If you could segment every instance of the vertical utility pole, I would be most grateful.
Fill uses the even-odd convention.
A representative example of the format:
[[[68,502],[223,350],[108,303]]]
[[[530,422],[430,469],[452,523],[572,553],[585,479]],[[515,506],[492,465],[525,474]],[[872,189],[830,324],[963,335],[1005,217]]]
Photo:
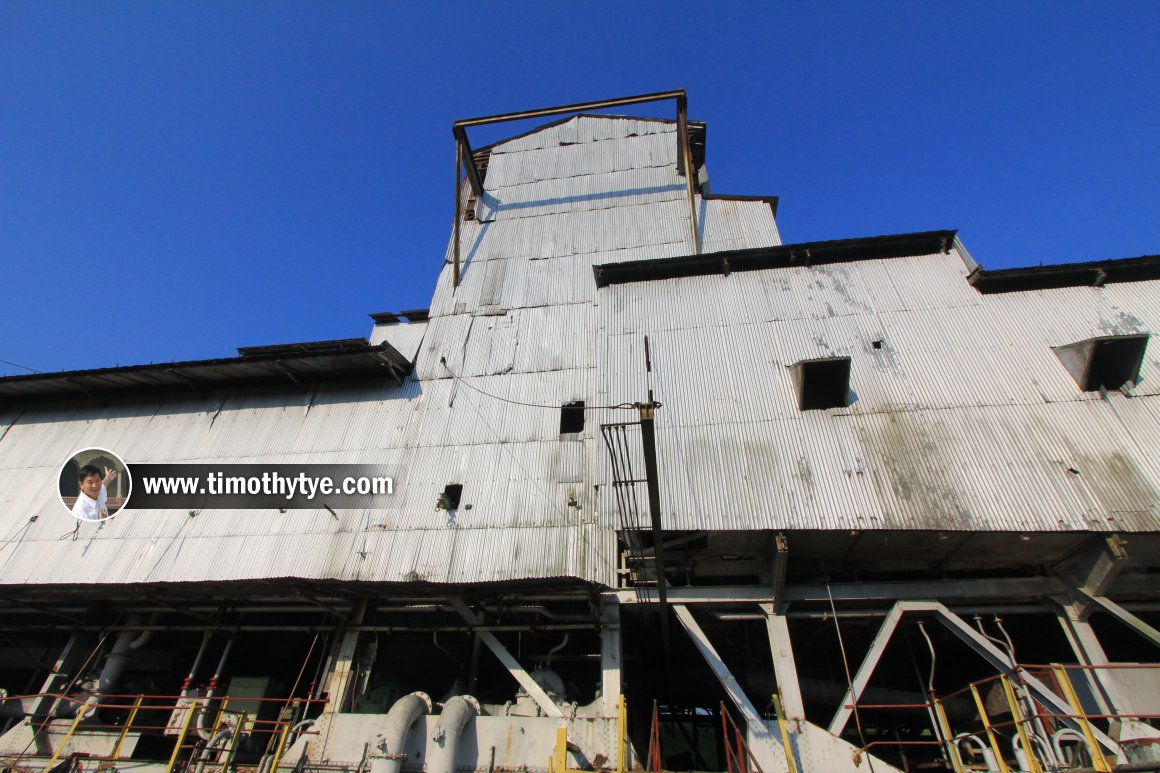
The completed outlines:
[[[670,672],[670,641],[662,523],[661,518],[659,495],[659,485],[654,423],[654,413],[656,406],[651,385],[651,360],[648,337],[644,337],[646,364],[646,371],[649,383],[647,403],[639,405],[641,430],[653,540],[654,558],[657,588],[660,605],[662,641],[666,675]]]

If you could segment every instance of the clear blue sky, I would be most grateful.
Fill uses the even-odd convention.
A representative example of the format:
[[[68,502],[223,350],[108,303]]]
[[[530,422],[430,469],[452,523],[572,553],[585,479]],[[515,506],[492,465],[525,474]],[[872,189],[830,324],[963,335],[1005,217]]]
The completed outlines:
[[[978,261],[991,268],[1160,254],[1160,2],[801,3],[69,2],[3,0],[0,11],[0,358],[46,372],[233,355],[234,347],[361,336],[369,332],[367,313],[427,306],[450,229],[454,119],[674,88],[688,89],[691,118],[708,121],[708,166],[716,192],[781,196],[779,223],[786,243],[955,227]],[[28,372],[0,362],[0,376]]]

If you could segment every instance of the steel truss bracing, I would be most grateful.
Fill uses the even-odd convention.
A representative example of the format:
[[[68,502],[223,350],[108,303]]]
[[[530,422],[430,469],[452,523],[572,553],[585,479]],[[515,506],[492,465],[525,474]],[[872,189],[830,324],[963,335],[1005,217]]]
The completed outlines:
[[[697,218],[693,158],[689,140],[689,124],[686,92],[682,89],[669,91],[587,102],[555,107],[509,113],[455,121],[452,128],[456,143],[455,219],[453,229],[453,286],[458,287],[460,282],[461,260],[460,230],[459,223],[464,202],[462,184],[465,175],[475,197],[482,202],[487,194],[467,133],[467,128],[506,122],[559,115],[578,114],[586,111],[674,100],[676,107],[677,136],[676,165],[678,174],[685,178],[685,183],[690,229],[690,253],[700,255],[702,247]]]

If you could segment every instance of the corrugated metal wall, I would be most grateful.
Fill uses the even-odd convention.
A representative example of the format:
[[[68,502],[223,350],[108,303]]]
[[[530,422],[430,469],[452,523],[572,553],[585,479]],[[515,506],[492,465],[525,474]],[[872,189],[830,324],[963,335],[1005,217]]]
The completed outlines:
[[[483,582],[544,577],[573,577],[614,585],[617,515],[600,423],[635,420],[634,411],[589,409],[582,434],[560,436],[560,404],[582,399],[590,409],[646,399],[643,336],[651,343],[665,522],[670,529],[931,529],[997,531],[1155,530],[1160,472],[1160,360],[1152,343],[1135,397],[1081,393],[1049,348],[1096,335],[1154,330],[1160,316],[1156,282],[982,296],[966,282],[967,261],[953,253],[595,287],[593,265],[686,255],[692,252],[684,180],[675,173],[676,127],[663,121],[579,117],[495,146],[491,153],[480,220],[461,223],[462,284],[452,287],[450,242],[426,323],[376,327],[372,341],[390,340],[418,362],[404,385],[332,384],[304,390],[240,390],[197,398],[164,398],[102,407],[42,407],[0,412],[0,578],[7,583],[153,582],[295,577],[388,582]],[[90,445],[114,449],[130,462],[360,462],[398,465],[395,507],[372,512],[129,511],[102,525],[83,524],[77,534],[57,495],[58,470],[73,451]],[[697,197],[695,206],[705,251],[777,245],[780,238],[768,203]],[[800,359],[851,356],[854,400],[848,408],[799,412],[789,367]],[[453,518],[434,504],[447,483],[463,483],[463,504]]]
[[[657,422],[666,529],[741,529],[1154,530],[1160,527],[1160,424],[1155,418],[1160,365],[1151,342],[1134,396],[1081,391],[1050,348],[1099,335],[1148,332],[1160,322],[1157,282],[983,296],[967,284],[962,256],[951,254],[748,272],[608,286],[599,292],[603,341],[600,402],[640,399],[645,392],[643,335],[650,337]],[[846,408],[801,412],[789,368],[801,359],[850,356],[852,403]],[[609,480],[608,462],[598,453],[592,464]]]
[[[437,282],[428,323],[375,326],[372,343],[388,340],[417,361],[416,372],[404,386],[328,385],[309,390],[238,391],[202,399],[165,399],[105,408],[38,408],[0,417],[0,426],[17,419],[0,444],[1,574],[5,583],[134,582],[236,579],[287,576],[379,581],[479,582],[539,577],[576,577],[612,585],[617,555],[614,532],[599,527],[589,462],[600,424],[616,412],[591,412],[583,435],[560,438],[560,404],[576,400],[595,402],[599,321],[592,264],[626,259],[680,256],[691,251],[684,179],[676,174],[676,132],[672,122],[580,117],[493,147],[480,214],[487,220],[462,222],[462,285],[452,288],[450,265],[445,264]],[[74,524],[57,497],[58,469],[74,450],[88,446],[110,447],[131,462],[372,462],[399,466],[394,507],[381,511],[288,511],[127,512],[100,526],[84,523],[75,541],[69,534]],[[764,202],[697,201],[706,250],[777,244],[772,212]],[[434,505],[445,484],[463,483],[463,504],[453,519]]]

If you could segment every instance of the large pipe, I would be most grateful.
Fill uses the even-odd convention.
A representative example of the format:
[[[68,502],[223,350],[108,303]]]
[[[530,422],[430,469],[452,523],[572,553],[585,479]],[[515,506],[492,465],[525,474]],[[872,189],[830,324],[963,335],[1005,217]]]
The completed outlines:
[[[565,633],[562,641],[556,646],[549,651],[546,660],[546,667],[550,668],[552,659],[553,656],[567,645],[570,637],[570,633]]]
[[[130,651],[135,648],[133,644],[142,638],[133,631],[124,631],[118,637],[107,659],[98,679],[96,693],[105,694],[111,691],[116,684],[131,658]],[[139,625],[144,624],[144,615],[134,615],[129,618],[128,625]],[[145,640],[141,640],[137,645],[143,644]]]
[[[220,657],[218,664],[208,686],[207,697],[211,696],[215,693],[217,688],[234,643],[235,639],[231,637],[227,642]]]
[[[134,650],[138,649],[145,644],[151,639],[155,629],[142,630],[140,634],[129,643],[129,649]]]
[[[1052,737],[1052,744],[1058,760],[1063,761],[1069,760],[1069,756],[1064,749],[1064,742],[1069,741],[1074,742],[1078,747],[1086,750],[1086,745],[1084,737],[1078,732],[1070,728],[1065,727],[1057,730]]]
[[[992,749],[976,735],[963,732],[954,738],[955,745],[959,748],[961,753],[965,750],[964,745],[968,747],[972,744],[976,747],[984,762],[985,769],[988,771],[996,771],[1000,769],[995,755]]]
[[[189,672],[183,683],[182,687],[181,696],[184,697],[188,695],[195,679],[209,642],[212,635],[210,631],[204,631],[201,643]]]
[[[230,727],[226,727],[221,729],[208,740],[202,753],[201,757],[195,770],[195,773],[203,773],[209,760],[217,752],[216,747],[220,744],[232,738],[234,730]]]
[[[422,692],[413,692],[397,700],[392,706],[387,715],[383,730],[378,734],[380,754],[371,757],[370,773],[399,773],[406,756],[404,745],[409,731],[421,715],[430,713],[432,706],[429,696]]]
[[[208,726],[208,719],[211,713],[212,701],[219,686],[219,682],[227,662],[235,640],[230,637],[224,648],[214,673],[208,685],[205,697],[200,701],[202,706],[199,712],[196,724],[196,731],[201,739],[208,741],[212,733],[212,728]]]
[[[455,768],[455,756],[462,731],[469,721],[480,713],[479,703],[472,696],[456,696],[445,703],[436,728],[432,736],[435,746],[428,751],[426,773],[452,773]]]

